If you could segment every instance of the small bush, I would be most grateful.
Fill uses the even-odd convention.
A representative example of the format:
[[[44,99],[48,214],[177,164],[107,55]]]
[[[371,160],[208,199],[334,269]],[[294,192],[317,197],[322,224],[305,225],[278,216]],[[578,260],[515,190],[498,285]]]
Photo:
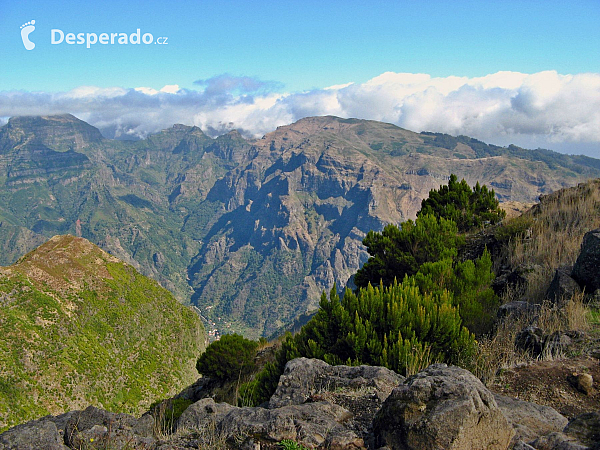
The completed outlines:
[[[231,334],[229,335],[224,335],[221,339],[210,344],[205,351],[199,358],[196,365],[197,371],[203,375],[209,376],[222,381],[229,381],[240,378],[247,375],[256,369],[255,357],[258,343],[247,339],[237,334]]]

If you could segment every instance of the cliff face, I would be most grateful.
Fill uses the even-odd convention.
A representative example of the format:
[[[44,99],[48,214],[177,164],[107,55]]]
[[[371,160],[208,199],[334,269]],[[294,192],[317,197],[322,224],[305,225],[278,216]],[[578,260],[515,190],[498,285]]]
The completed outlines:
[[[11,266],[0,269],[0,367],[0,429],[50,413],[56,413],[93,404],[114,411],[136,413],[142,412],[152,401],[171,394],[196,379],[195,360],[204,348],[205,334],[197,314],[177,302],[168,291],[86,240],[70,236],[55,236]]]
[[[478,181],[494,188],[501,200],[532,201],[542,194],[600,175],[600,161],[548,152],[491,146],[470,138],[426,133],[413,133],[385,123],[332,117],[306,118],[254,140],[245,140],[235,131],[213,140],[198,128],[178,125],[136,143],[103,140],[96,129],[71,116],[16,118],[0,129],[0,238],[7,249],[0,261],[11,264],[29,232],[36,243],[55,234],[80,234],[161,283],[182,301],[197,303],[210,327],[225,331],[240,331],[250,337],[269,334],[316,308],[320,293],[336,284],[340,289],[368,257],[360,241],[370,229],[380,230],[387,222],[400,222],[413,217],[430,190],[446,183],[451,172],[473,184]]]

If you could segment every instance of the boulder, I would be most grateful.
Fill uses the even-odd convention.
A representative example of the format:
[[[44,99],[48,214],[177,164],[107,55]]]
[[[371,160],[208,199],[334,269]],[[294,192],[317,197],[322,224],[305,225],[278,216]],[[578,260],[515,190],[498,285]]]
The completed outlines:
[[[530,303],[526,301],[513,301],[500,306],[498,310],[497,315],[498,319],[503,319],[509,317],[517,318],[525,316],[525,317],[530,316],[532,319],[539,311],[541,305],[537,304]]]
[[[600,229],[596,229],[585,234],[580,253],[573,268],[571,276],[587,293],[591,294],[598,289],[600,289],[600,272],[598,269],[600,266]]]
[[[366,365],[356,366],[332,366],[318,359],[298,358],[287,363],[276,390],[269,402],[269,408],[274,409],[282,406],[303,404],[314,395],[324,391],[345,390],[354,390],[371,388],[380,401],[384,401],[394,387],[398,386],[405,378],[386,368]]]
[[[591,446],[600,443],[600,411],[582,414],[581,414],[570,421],[564,430],[564,433],[571,437],[576,439],[582,444]]]
[[[580,443],[576,439],[561,432],[554,432],[546,436],[543,436],[535,440],[531,445],[537,450],[589,450],[589,447]]]
[[[570,301],[573,296],[581,293],[581,289],[578,283],[571,277],[572,267],[568,266],[558,267],[555,273],[554,277],[546,293],[546,297],[559,307],[563,307]]]
[[[12,428],[0,435],[0,450],[37,450],[41,449],[52,450],[68,450],[68,447],[64,445],[63,437],[60,433],[57,426],[51,419],[45,418],[33,421]]]
[[[542,356],[548,358],[555,358],[563,356],[568,347],[572,344],[572,340],[568,333],[558,331],[544,337],[543,341],[543,345]]]
[[[306,403],[301,405],[289,405],[274,409],[267,409],[259,407],[235,407],[224,403],[217,404],[211,399],[203,399],[187,408],[178,421],[178,428],[204,429],[208,427],[214,430],[213,435],[219,440],[231,443],[246,439],[250,436],[253,443],[248,442],[244,445],[254,445],[255,441],[273,444],[287,438],[310,448],[321,446],[334,449],[364,449],[364,441],[350,430],[343,426],[343,423],[352,417],[351,413],[340,406],[325,402]],[[210,445],[208,441],[203,445]]]
[[[405,381],[405,383],[394,389],[376,416],[373,425],[376,445],[385,446],[392,450],[399,449],[413,449],[417,450],[442,449],[460,450],[465,449],[507,449],[514,434],[513,428],[496,403],[494,396],[476,377],[466,370],[456,367],[443,364],[435,364]]]
[[[110,446],[111,449],[117,450],[135,447],[149,446],[155,443],[154,432],[155,419],[149,414],[137,419],[127,414],[116,414],[91,406],[84,410],[74,413],[67,422],[65,432],[65,443],[74,448],[84,448],[91,442],[95,442],[99,445]]]
[[[567,380],[574,388],[583,393],[587,395],[592,395],[594,392],[594,381],[592,375],[587,373],[575,373],[568,376]]]
[[[515,436],[514,441],[519,441],[530,442],[542,436],[555,432],[561,432],[568,423],[568,419],[557,412],[554,408],[516,399],[498,394],[493,394],[498,406],[504,415],[512,425],[515,430]]]
[[[544,333],[541,328],[533,326],[527,326],[516,335],[515,342],[516,348],[529,352],[534,357],[541,355],[544,347]]]

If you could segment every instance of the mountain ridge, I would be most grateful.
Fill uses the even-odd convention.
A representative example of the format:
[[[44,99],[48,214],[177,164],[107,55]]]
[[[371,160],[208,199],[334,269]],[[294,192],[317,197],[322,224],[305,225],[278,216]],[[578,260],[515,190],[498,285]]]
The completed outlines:
[[[197,305],[207,319],[206,325],[221,332],[238,331],[252,337],[269,334],[316,308],[320,293],[336,284],[341,289],[368,256],[361,240],[370,229],[381,230],[386,223],[398,223],[414,217],[422,199],[454,173],[472,185],[478,181],[495,189],[500,200],[533,201],[539,196],[600,175],[600,161],[545,151],[493,146],[465,136],[454,137],[437,133],[415,133],[387,123],[333,117],[309,117],[279,128],[258,139],[244,139],[236,130],[212,139],[199,128],[178,124],[137,142],[102,139],[73,117],[12,120],[0,130],[0,213],[0,238],[8,250],[0,262],[9,264],[19,250],[28,250],[26,239],[43,240],[55,234],[73,233],[87,238],[156,280],[174,293],[180,301]],[[16,145],[12,135],[30,136]],[[48,150],[28,148],[34,142]],[[17,177],[11,169],[23,166]]]

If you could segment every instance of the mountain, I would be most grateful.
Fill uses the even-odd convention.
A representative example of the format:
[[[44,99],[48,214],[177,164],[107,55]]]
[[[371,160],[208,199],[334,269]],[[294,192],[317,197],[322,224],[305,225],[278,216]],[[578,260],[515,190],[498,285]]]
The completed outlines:
[[[387,222],[400,222],[414,217],[428,191],[445,183],[452,172],[472,184],[478,181],[494,188],[501,201],[533,202],[541,195],[600,176],[600,161],[591,158],[565,155],[546,150],[526,150],[515,146],[498,147],[464,136],[455,137],[437,133],[414,133],[386,123],[333,117],[308,117],[257,139],[245,140],[236,130],[213,140],[196,127],[178,125],[136,142],[105,140],[94,128],[70,115],[32,118],[12,118],[0,131],[0,239],[6,249],[0,262],[11,263],[18,254],[53,235],[69,233],[85,237],[170,289],[181,302],[197,304],[208,327],[222,331],[238,331],[251,338],[269,335],[316,309],[321,291],[336,285],[341,289],[368,256],[360,241],[370,229],[380,230]]]
[[[67,409],[86,408],[90,403],[113,411],[139,413],[148,407],[148,403],[172,394],[196,379],[195,361],[204,348],[205,334],[197,314],[181,304],[166,290],[131,267],[84,239],[66,235],[52,238],[8,267],[0,269],[0,430],[49,413],[58,413]]]

